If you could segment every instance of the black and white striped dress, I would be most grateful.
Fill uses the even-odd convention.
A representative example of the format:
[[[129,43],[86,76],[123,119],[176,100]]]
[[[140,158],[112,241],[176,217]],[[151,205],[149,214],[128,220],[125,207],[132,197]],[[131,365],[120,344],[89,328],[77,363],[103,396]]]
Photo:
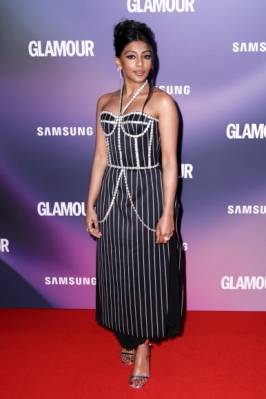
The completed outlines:
[[[181,248],[177,230],[167,244],[156,244],[156,226],[163,212],[163,195],[160,138],[158,120],[145,113],[136,111],[118,116],[107,110],[100,113],[102,131],[105,137],[108,160],[108,165],[105,170],[99,195],[96,202],[96,210],[102,235],[97,241],[97,275],[96,320],[105,327],[131,336],[156,338],[181,332],[181,325],[183,302],[183,287],[181,273]],[[178,205],[176,200],[175,218],[177,222]]]

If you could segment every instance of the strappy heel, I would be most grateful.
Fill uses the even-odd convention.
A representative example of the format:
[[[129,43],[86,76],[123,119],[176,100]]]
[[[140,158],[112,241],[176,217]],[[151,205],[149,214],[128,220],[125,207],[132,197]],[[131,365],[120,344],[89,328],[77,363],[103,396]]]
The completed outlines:
[[[131,375],[130,378],[129,382],[129,386],[132,388],[143,388],[145,386],[148,381],[150,377],[149,376],[137,375]],[[150,343],[144,343],[144,344],[149,346],[149,353],[148,357],[150,361],[150,349],[152,346],[153,345],[149,342]],[[143,381],[139,384],[134,383],[137,379],[141,380]]]
[[[148,381],[149,377],[147,376],[130,376],[130,380],[135,379],[144,379],[144,382],[138,385],[134,384],[134,382],[132,381],[129,382],[130,387],[133,388],[143,388],[146,384]]]
[[[134,364],[135,358],[135,353],[133,353],[126,351],[121,351],[120,354],[120,358],[122,363],[125,364],[130,365]],[[127,360],[126,358],[127,356]]]

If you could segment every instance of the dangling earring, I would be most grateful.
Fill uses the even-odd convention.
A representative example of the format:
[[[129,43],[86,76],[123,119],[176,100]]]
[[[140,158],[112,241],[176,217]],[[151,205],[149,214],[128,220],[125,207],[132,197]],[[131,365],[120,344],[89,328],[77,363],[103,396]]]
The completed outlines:
[[[118,67],[117,70],[119,73],[120,71],[120,80],[121,78],[122,72],[121,74],[122,69]]]
[[[117,70],[120,74],[120,89],[122,85],[122,68],[119,68],[118,66]]]

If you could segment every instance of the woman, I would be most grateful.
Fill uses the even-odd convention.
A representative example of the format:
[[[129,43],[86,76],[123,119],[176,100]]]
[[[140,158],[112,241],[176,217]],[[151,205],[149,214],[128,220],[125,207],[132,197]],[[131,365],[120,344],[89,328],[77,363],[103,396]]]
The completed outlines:
[[[181,250],[177,230],[177,204],[176,195],[178,175],[176,154],[177,150],[178,114],[173,99],[163,91],[153,86],[152,80],[155,58],[155,44],[151,30],[143,23],[125,19],[114,27],[115,62],[118,69],[124,78],[124,84],[121,90],[105,95],[99,99],[97,107],[97,136],[87,203],[86,226],[91,235],[97,239],[97,270],[96,321],[113,331],[122,347],[120,354],[122,362],[126,364],[134,364],[129,383],[132,388],[142,388],[149,379],[150,339],[156,340],[161,337],[174,335],[181,332],[182,302],[182,285],[180,275],[180,258]]]

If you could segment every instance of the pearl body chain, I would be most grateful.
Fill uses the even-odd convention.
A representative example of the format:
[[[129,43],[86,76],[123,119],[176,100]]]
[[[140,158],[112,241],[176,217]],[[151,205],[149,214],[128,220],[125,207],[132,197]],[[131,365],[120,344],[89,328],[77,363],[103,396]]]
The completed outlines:
[[[149,230],[153,232],[157,232],[155,231],[157,230],[150,227],[146,224],[145,223],[138,213],[133,201],[128,185],[127,179],[126,172],[125,168],[122,168],[119,174],[115,188],[112,197],[110,204],[106,213],[102,220],[99,220],[99,224],[105,221],[109,215],[113,206],[117,193],[120,181],[122,176],[123,176],[125,184],[127,195],[128,197],[134,212],[141,223]],[[144,169],[148,169],[150,168],[146,168]]]

